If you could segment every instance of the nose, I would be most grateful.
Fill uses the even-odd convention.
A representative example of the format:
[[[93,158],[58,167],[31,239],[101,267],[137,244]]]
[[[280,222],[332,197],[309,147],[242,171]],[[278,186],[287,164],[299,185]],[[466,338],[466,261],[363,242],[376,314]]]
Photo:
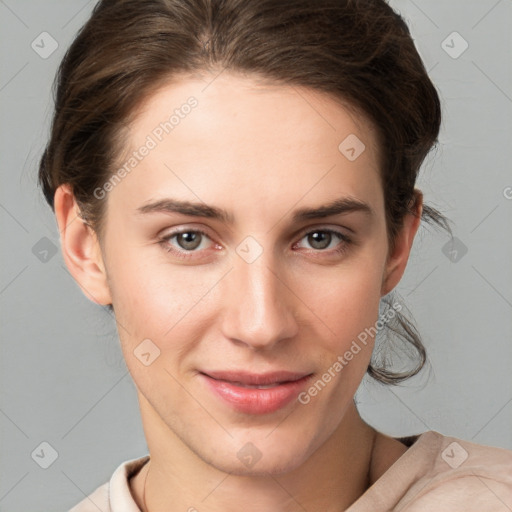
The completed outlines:
[[[255,261],[248,263],[235,255],[234,267],[227,277],[222,298],[223,303],[221,324],[224,335],[233,342],[244,345],[254,350],[269,350],[281,341],[295,337],[298,331],[298,324],[294,314],[296,302],[293,293],[286,285],[283,272],[278,271],[279,267],[272,257],[265,252]]]

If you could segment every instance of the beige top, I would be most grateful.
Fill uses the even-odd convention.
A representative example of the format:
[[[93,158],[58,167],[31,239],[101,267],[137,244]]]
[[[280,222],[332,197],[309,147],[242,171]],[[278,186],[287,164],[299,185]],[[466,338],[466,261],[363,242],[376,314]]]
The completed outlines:
[[[478,512],[512,512],[512,451],[477,444],[446,436],[434,431],[429,431],[413,438],[398,439],[406,444],[412,439],[413,443],[408,449],[346,512]],[[117,468],[108,482],[98,488],[88,497],[72,508],[70,512],[141,512],[130,493],[129,478],[138,472],[149,459],[149,455],[124,462]]]

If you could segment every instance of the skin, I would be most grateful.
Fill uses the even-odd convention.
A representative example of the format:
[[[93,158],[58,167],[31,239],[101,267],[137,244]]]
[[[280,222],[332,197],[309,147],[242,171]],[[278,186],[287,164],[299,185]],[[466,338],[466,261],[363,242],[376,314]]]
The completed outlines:
[[[315,382],[366,328],[376,324],[380,299],[397,285],[405,269],[421,213],[421,192],[416,216],[407,214],[393,253],[388,248],[376,133],[365,118],[318,91],[282,85],[264,85],[249,77],[226,72],[214,79],[191,77],[168,83],[142,103],[125,136],[129,152],[141,146],[155,127],[190,96],[196,96],[199,105],[106,196],[108,207],[103,240],[77,217],[78,209],[68,185],[59,186],[54,199],[65,263],[87,297],[99,304],[113,304],[123,353],[137,390],[143,424],[151,459],[129,483],[140,509],[153,512],[195,509],[213,511],[252,511],[345,510],[407,450],[399,442],[376,431],[361,419],[352,400],[368,365],[373,347],[373,339],[306,405],[294,401],[276,412],[260,415],[238,413],[206,388],[197,371],[239,369],[260,373],[278,369],[314,373]],[[221,207],[233,216],[233,223],[172,213],[136,214],[139,206],[163,197],[185,200]],[[293,223],[292,214],[297,208],[321,206],[341,197],[353,197],[370,205],[373,215],[358,211]],[[176,230],[203,229],[208,234],[187,260],[168,250],[158,240]],[[367,147],[355,161],[349,161],[337,147],[350,134],[355,134]],[[137,346],[148,337],[160,350],[160,355],[147,367],[133,354]],[[263,251],[251,264],[235,251],[247,236],[253,236]],[[334,229],[352,238],[350,245],[334,235],[327,248],[319,247],[307,233]],[[246,443],[253,443],[263,457],[249,469],[236,456]],[[175,237],[164,243],[185,254],[182,239]]]

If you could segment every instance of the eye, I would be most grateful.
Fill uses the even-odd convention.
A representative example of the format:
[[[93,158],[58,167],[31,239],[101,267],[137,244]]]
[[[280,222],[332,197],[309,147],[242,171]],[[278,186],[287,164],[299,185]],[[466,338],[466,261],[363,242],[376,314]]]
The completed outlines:
[[[183,229],[180,231],[176,231],[161,238],[158,243],[163,247],[165,251],[175,254],[176,256],[184,259],[194,257],[203,250],[212,247],[221,248],[213,242],[206,232],[196,229]],[[301,242],[305,240],[313,252],[324,252],[328,254],[332,252],[339,253],[344,253],[352,242],[348,236],[341,232],[331,229],[326,228],[312,230],[303,233],[299,242],[294,247],[300,247]]]
[[[337,252],[342,252],[346,250],[348,245],[351,243],[351,239],[341,232],[330,229],[316,229],[303,234],[301,240],[306,240],[307,244],[309,244],[312,249],[316,251],[329,252],[328,249],[333,249]]]
[[[186,229],[178,232],[171,233],[161,238],[159,242],[167,252],[172,252],[182,257],[188,257],[187,253],[194,253],[209,247],[208,241],[211,242],[211,240],[207,234],[203,231],[199,230]]]

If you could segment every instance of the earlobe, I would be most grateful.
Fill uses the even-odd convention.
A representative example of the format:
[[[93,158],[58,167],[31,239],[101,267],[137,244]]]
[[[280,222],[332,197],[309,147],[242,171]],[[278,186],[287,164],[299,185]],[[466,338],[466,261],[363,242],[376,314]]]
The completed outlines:
[[[381,296],[385,295],[392,291],[397,285],[404,274],[414,239],[421,222],[421,216],[423,208],[423,193],[419,190],[415,188],[415,199],[414,207],[410,212],[405,215],[402,228],[397,235],[395,246],[393,251],[388,257],[382,283]]]
[[[101,305],[111,304],[111,294],[108,284],[106,271],[98,239],[93,229],[85,223],[79,214],[79,208],[74,197],[71,186],[65,184],[58,187],[54,197],[54,205],[60,236],[62,254],[67,267],[85,295],[92,301]]]

